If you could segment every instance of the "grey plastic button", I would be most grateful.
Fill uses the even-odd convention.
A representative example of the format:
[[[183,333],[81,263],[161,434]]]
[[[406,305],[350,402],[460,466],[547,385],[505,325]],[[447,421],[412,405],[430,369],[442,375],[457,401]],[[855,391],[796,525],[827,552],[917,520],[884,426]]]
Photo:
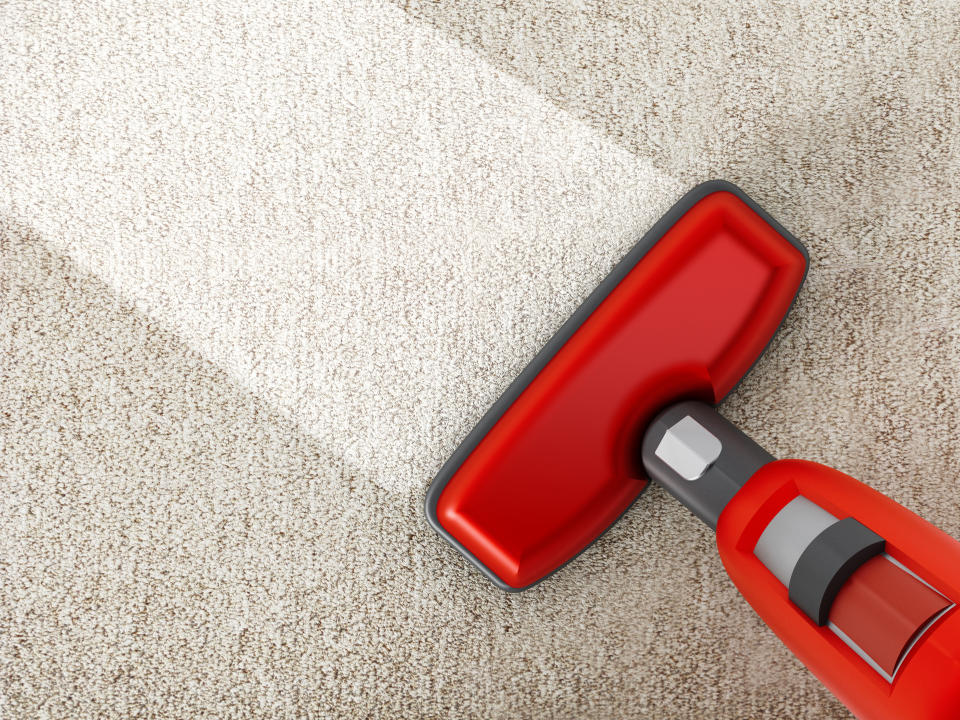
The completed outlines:
[[[642,441],[642,460],[648,476],[663,487],[709,526],[715,530],[720,516],[729,502],[758,469],[775,460],[772,456],[718,413],[716,409],[700,401],[687,400],[666,408],[650,422]]]
[[[656,455],[687,481],[693,481],[699,479],[721,454],[722,444],[718,439],[699,423],[688,415],[669,428],[655,451]]]

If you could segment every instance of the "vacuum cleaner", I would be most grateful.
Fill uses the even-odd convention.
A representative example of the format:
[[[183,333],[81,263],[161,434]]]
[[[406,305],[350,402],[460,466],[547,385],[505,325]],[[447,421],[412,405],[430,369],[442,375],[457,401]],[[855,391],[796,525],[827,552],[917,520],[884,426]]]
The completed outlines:
[[[428,489],[425,506],[430,525],[497,586],[510,592],[527,589],[568,563],[621,516],[653,479],[715,531],[718,552],[731,578],[753,608],[791,650],[856,716],[873,720],[958,720],[960,713],[960,542],[860,481],[826,466],[804,460],[776,459],[713,409],[755,364],[784,319],[805,278],[809,258],[803,245],[734,184],[713,180],[695,187],[676,203],[631,250],[498,399],[443,466]]]

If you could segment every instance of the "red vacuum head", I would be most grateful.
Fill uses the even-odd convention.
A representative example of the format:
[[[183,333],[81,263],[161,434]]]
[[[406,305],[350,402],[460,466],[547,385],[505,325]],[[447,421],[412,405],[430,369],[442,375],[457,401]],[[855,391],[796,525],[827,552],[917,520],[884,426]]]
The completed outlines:
[[[638,453],[647,422],[666,405],[686,398],[715,403],[724,397],[757,360],[784,318],[803,281],[808,260],[804,247],[733,184],[716,181],[700,185],[683,197],[628,254],[543,349],[487,413],[442,468],[427,492],[426,512],[433,527],[504,590],[521,590],[539,581],[581,552],[622,514],[648,484]]]

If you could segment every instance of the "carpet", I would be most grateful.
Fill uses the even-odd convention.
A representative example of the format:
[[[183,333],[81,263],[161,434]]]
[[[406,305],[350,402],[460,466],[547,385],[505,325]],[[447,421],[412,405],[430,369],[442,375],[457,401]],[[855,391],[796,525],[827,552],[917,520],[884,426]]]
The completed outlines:
[[[429,3],[411,1],[38,3],[12,0],[0,5],[0,512],[0,715],[5,717],[842,718],[849,714],[762,624],[727,580],[708,529],[656,487],[577,561],[531,591],[512,597],[496,590],[429,529],[421,511],[424,490],[444,459],[528,360],[639,236],[690,186],[715,176],[735,181],[809,247],[812,267],[795,309],[763,359],[721,409],[777,456],[817,459],[856,476],[960,538],[960,186],[960,11],[953,6],[751,2],[725,7],[686,2]]]

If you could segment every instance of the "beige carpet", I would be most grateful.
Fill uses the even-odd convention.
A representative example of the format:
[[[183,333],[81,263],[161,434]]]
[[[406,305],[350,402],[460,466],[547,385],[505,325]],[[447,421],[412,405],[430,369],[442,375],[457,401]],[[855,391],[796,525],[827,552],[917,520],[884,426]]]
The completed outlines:
[[[822,460],[865,480],[960,537],[960,78],[960,7],[834,4],[555,3],[225,2],[57,3],[7,0],[0,13],[0,717],[842,718],[847,713],[763,626],[726,579],[706,528],[656,488],[583,557],[532,591],[512,597],[495,590],[429,530],[420,510],[424,489],[442,461],[528,359],[637,237],[689,186],[713,176],[736,181],[809,245],[812,263],[806,289],[771,350],[723,408],[776,454]]]

